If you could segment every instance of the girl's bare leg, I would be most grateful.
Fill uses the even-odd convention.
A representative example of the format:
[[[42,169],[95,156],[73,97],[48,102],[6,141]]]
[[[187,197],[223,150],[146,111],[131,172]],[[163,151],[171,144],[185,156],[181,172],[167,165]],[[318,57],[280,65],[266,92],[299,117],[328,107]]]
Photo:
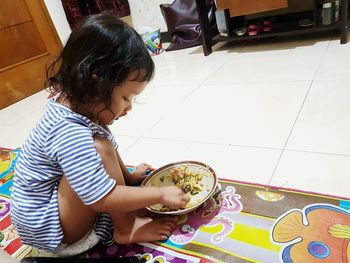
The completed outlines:
[[[117,243],[123,244],[149,241],[164,240],[168,238],[176,227],[177,218],[159,218],[155,219],[145,216],[141,216],[141,214],[136,211],[122,213],[120,212],[110,213],[114,224],[114,238]],[[118,185],[125,185],[125,181],[118,160],[116,152],[112,144],[109,140],[95,136],[95,143],[97,151],[100,155],[105,168],[108,174],[115,179]]]
[[[58,200],[60,221],[63,231],[64,237],[62,242],[66,244],[73,244],[81,239],[92,229],[96,219],[97,213],[88,206],[84,205],[77,195],[70,186],[65,176],[63,176],[58,189]]]

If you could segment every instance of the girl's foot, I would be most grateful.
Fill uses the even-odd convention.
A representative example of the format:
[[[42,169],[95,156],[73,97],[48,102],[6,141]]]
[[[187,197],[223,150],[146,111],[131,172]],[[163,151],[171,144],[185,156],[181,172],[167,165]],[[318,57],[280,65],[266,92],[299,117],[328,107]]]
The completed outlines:
[[[135,216],[134,220],[130,220],[131,225],[127,226],[123,225],[115,228],[114,233],[114,238],[117,243],[122,244],[126,244],[144,242],[156,241],[163,240],[167,240],[171,234],[175,229],[177,225],[178,218],[176,217],[153,218],[147,217],[141,217]]]

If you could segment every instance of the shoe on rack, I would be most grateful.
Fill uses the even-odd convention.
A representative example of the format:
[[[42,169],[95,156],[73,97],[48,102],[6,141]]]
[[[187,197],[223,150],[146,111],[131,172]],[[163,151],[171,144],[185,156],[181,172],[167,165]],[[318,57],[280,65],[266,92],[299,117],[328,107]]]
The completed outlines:
[[[263,32],[270,32],[272,29],[272,22],[268,20],[264,20],[263,23]]]
[[[248,31],[248,35],[253,36],[254,36],[260,33],[260,31],[261,31],[259,26],[256,24],[251,24],[250,26],[249,24]]]

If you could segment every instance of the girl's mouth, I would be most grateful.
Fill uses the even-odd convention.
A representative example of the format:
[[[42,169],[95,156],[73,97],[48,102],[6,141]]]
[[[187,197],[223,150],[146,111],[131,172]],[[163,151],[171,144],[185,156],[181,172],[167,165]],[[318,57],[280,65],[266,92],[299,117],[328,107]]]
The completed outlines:
[[[127,112],[124,112],[122,113],[118,116],[114,119],[116,120],[127,115]]]

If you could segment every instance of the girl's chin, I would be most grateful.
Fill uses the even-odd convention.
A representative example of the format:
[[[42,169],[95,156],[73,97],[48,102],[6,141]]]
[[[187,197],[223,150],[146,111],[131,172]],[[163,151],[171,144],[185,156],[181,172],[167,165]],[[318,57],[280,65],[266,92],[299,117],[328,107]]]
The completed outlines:
[[[118,117],[117,117],[113,119],[106,125],[111,125],[120,118]]]
[[[112,125],[115,121],[116,120],[118,119],[114,119],[110,121],[107,125]]]

